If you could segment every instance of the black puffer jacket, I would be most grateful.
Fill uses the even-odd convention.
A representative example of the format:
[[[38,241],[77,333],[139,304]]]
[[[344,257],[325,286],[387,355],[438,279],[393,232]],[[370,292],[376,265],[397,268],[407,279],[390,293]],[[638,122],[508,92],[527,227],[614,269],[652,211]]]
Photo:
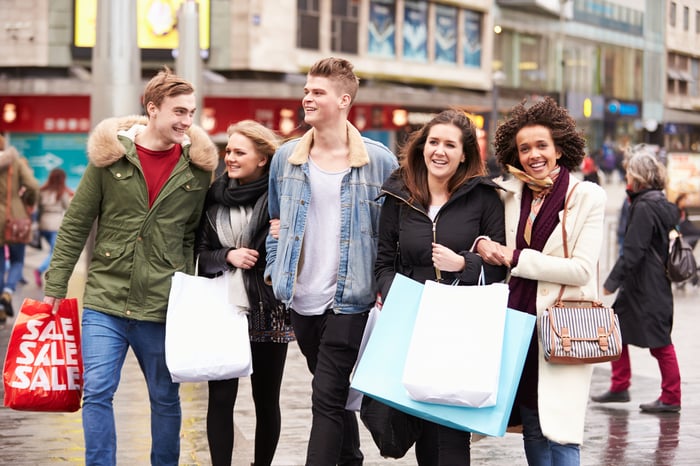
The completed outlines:
[[[671,343],[671,333],[673,321],[673,298],[671,284],[665,273],[665,267],[652,252],[652,248],[665,261],[668,255],[669,240],[668,233],[679,221],[679,209],[666,199],[662,191],[656,190],[646,190],[630,194],[632,201],[623,246],[623,252],[617,261],[604,284],[605,289],[611,291],[620,289],[613,306],[619,317],[622,337],[624,343],[646,348],[662,347]]]
[[[481,257],[470,251],[476,238],[482,234],[505,245],[504,209],[497,192],[498,186],[486,176],[471,179],[461,186],[441,208],[434,223],[422,206],[408,202],[409,195],[397,170],[391,175],[381,189],[385,198],[381,211],[379,229],[378,252],[375,267],[375,274],[382,297],[386,295],[397,271],[419,282],[436,279],[436,273],[432,263],[432,245],[434,228],[436,241],[465,257],[467,266],[461,273],[441,272],[443,283],[452,283],[456,277],[465,285],[477,284],[482,264],[485,272],[486,283],[502,281],[506,277],[507,269],[501,266],[492,266],[482,262]]]

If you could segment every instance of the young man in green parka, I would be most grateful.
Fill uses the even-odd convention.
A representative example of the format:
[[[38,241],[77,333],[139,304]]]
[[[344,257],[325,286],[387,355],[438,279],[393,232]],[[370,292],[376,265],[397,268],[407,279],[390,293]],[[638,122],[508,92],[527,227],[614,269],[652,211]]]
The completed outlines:
[[[83,301],[82,326],[82,353],[84,365],[83,422],[87,464],[116,464],[116,434],[112,399],[118,387],[121,371],[127,351],[131,347],[144,374],[151,405],[151,464],[178,465],[181,413],[178,384],[171,382],[164,355],[165,323],[171,278],[175,271],[194,273],[193,244],[207,190],[218,160],[217,149],[203,130],[192,125],[196,106],[193,86],[166,68],[150,80],[144,91],[143,104],[147,115],[107,119],[97,125],[88,140],[88,165],[60,228],[51,265],[46,275],[45,302],[56,305],[66,296],[69,279],[96,220],[94,251],[89,262]]]

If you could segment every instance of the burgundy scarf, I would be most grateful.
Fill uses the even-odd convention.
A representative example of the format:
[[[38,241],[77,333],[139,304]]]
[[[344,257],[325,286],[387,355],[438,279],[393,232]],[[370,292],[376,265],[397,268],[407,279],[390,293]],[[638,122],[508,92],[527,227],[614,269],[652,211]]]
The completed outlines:
[[[527,248],[541,251],[552,233],[559,224],[559,212],[563,210],[570,178],[569,170],[561,166],[561,170],[550,192],[546,197],[541,208],[532,225],[531,244],[528,246],[524,238],[524,230],[532,203],[533,193],[526,184],[523,188],[520,216],[516,238],[516,248],[522,250]],[[525,364],[516,396],[515,405],[511,419],[510,426],[519,424],[517,410],[517,406],[521,404],[537,410],[538,356],[537,334],[533,331],[532,337]],[[508,307],[536,316],[537,280],[510,276],[509,285],[509,293]]]

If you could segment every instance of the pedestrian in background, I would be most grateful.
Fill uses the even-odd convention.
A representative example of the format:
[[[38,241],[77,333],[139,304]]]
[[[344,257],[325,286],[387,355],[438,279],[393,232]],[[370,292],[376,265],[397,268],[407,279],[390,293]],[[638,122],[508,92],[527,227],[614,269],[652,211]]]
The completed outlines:
[[[480,154],[475,127],[469,118],[461,111],[445,110],[411,135],[401,157],[401,167],[383,184],[382,193],[385,199],[381,210],[378,249],[375,270],[378,286],[382,296],[386,296],[397,272],[423,283],[432,279],[451,283],[455,280],[464,285],[477,285],[482,266],[487,283],[502,281],[506,275],[506,267],[486,264],[471,249],[477,237],[485,235],[500,243],[505,240],[503,206],[496,191],[498,186],[488,177]],[[417,465],[470,465],[470,433],[421,419],[421,434],[414,445]]]
[[[619,318],[623,344],[621,358],[611,363],[611,383],[608,391],[592,397],[593,402],[630,402],[629,389],[632,377],[629,345],[648,348],[652,356],[657,359],[661,375],[661,394],[659,398],[639,406],[643,412],[679,412],[681,407],[681,377],[674,346],[671,337],[673,322],[673,297],[671,283],[666,275],[665,264],[669,249],[669,239],[668,232],[678,224],[680,216],[678,207],[667,200],[663,191],[666,182],[665,169],[658,161],[653,153],[647,147],[634,147],[627,163],[626,176],[631,203],[622,254],[617,260],[604,283],[604,294],[610,294],[619,290],[613,305]]]
[[[265,258],[265,241],[269,231],[268,192],[270,163],[279,143],[274,132],[257,122],[244,120],[227,128],[228,140],[224,158],[226,170],[210,187],[198,234],[196,247],[200,273],[211,277],[231,270],[231,295],[239,299],[238,307],[248,313],[253,369],[251,382],[256,418],[254,460],[255,466],[270,466],[274,456],[281,430],[280,391],[288,344],[294,338],[287,312],[283,304],[275,299],[271,286],[264,282]],[[208,381],[207,437],[213,466],[231,465],[234,442],[234,408],[237,396],[239,379]]]
[[[504,189],[502,196],[505,206],[506,246],[487,239],[478,242],[477,249],[486,262],[510,266],[508,307],[539,317],[553,305],[564,285],[563,299],[596,300],[598,287],[596,271],[604,235],[605,192],[598,184],[576,180],[570,173],[579,168],[585,155],[585,140],[576,128],[574,119],[551,98],[546,98],[528,107],[523,103],[515,107],[496,131],[495,146],[499,161],[513,177],[499,183]],[[578,466],[580,462],[580,446],[583,442],[584,424],[593,364],[572,365],[550,364],[544,358],[536,329],[533,334],[517,392],[510,424],[522,424],[525,455],[530,466]],[[568,255],[565,256],[561,220],[563,215],[567,216],[567,233]],[[570,196],[568,208],[564,211],[566,199]]]
[[[308,72],[302,102],[306,123],[313,126],[306,134],[281,146],[273,159],[270,171],[269,202],[271,219],[280,219],[268,240],[266,278],[270,276],[275,294],[288,308],[297,341],[312,374],[312,422],[306,457],[306,466],[361,465],[363,460],[359,442],[359,430],[355,412],[345,409],[350,386],[350,376],[355,365],[369,311],[377,299],[373,271],[376,254],[380,203],[377,199],[382,183],[398,165],[395,156],[382,144],[363,137],[347,118],[359,86],[352,64],[341,58],[326,58],[315,63]]]
[[[0,232],[4,232],[8,213],[15,218],[30,218],[38,196],[39,185],[26,159],[21,156],[15,147],[8,145],[4,136],[0,135],[0,196],[2,196],[3,207],[0,213],[0,224],[2,228]],[[3,253],[0,262],[0,324],[4,324],[8,317],[14,316],[12,301],[13,295],[22,277],[26,247],[25,243],[7,243],[3,235],[0,239]]]
[[[151,411],[151,465],[177,465],[179,461],[181,414],[178,384],[172,382],[165,360],[165,323],[171,278],[176,271],[194,274],[194,250],[195,236],[209,185],[218,160],[217,149],[203,130],[193,125],[196,102],[193,85],[165,68],[148,82],[143,93],[143,103],[147,116],[109,118],[98,124],[89,137],[87,148],[89,162],[59,230],[51,263],[45,277],[45,302],[58,306],[60,300],[66,297],[68,282],[96,221],[94,250],[89,264],[83,300],[82,325],[82,350],[84,377],[82,414],[86,465],[115,465],[117,444],[113,403],[127,351],[131,347],[138,361],[147,385]]]
[[[38,221],[40,238],[44,238],[49,245],[49,250],[45,258],[39,266],[34,272],[35,281],[38,288],[43,287],[43,275],[49,267],[55,244],[57,233],[74,193],[66,184],[66,172],[58,167],[51,170],[45,184],[41,186],[39,194],[38,213]]]

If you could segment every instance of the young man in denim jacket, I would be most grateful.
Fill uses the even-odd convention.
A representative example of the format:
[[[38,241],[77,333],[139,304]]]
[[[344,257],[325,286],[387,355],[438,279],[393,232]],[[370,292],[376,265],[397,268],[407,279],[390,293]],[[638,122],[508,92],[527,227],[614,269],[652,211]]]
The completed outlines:
[[[346,119],[358,89],[358,80],[349,61],[337,58],[326,58],[314,64],[309,71],[302,101],[306,122],[313,127],[302,137],[282,145],[273,159],[270,172],[269,199],[270,218],[275,219],[267,243],[267,265],[265,276],[271,279],[275,294],[290,310],[292,324],[301,350],[313,375],[312,390],[312,426],[308,445],[306,465],[362,465],[363,456],[359,448],[359,432],[355,412],[345,410],[352,370],[355,364],[368,313],[375,300],[376,292],[373,269],[375,257],[380,203],[377,199],[382,183],[398,165],[395,156],[382,144],[363,137]]]

